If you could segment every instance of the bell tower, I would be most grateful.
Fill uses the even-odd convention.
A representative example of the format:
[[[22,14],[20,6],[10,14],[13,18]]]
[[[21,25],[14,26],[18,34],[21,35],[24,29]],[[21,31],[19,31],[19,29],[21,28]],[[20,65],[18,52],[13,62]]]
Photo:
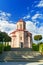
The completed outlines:
[[[21,18],[17,23],[17,30],[26,30],[26,22],[24,22]]]

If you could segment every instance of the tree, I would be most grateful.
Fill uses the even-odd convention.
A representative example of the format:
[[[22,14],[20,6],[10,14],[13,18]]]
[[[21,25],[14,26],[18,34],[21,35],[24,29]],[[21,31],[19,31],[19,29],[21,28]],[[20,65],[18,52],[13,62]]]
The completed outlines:
[[[3,36],[1,31],[0,34],[0,42],[3,42]]]
[[[6,42],[10,42],[11,41],[11,37],[5,32],[0,32],[0,42],[5,42],[5,44],[6,46]]]
[[[3,44],[0,44],[0,53],[2,53],[5,49],[6,51],[11,49],[11,45],[10,47],[9,42],[11,41],[11,37],[5,32],[0,32],[0,42]],[[8,45],[6,47],[6,42],[8,42]],[[4,43],[3,42],[5,42],[5,46]]]
[[[35,51],[38,51],[39,49],[37,44],[33,43],[32,45],[32,49]]]
[[[4,49],[3,48],[3,44],[0,44],[0,53],[2,53]]]
[[[42,35],[35,35],[34,38],[34,40],[39,41],[42,39]],[[38,50],[41,48],[39,47],[41,43],[41,42],[37,44],[37,46],[39,49]]]
[[[39,42],[42,38],[42,35],[35,35],[34,37],[34,41],[35,39],[39,44]]]
[[[34,40],[38,41],[42,39],[42,35],[35,35],[34,38]]]
[[[39,50],[41,53],[42,56],[43,54],[43,43],[39,45]]]

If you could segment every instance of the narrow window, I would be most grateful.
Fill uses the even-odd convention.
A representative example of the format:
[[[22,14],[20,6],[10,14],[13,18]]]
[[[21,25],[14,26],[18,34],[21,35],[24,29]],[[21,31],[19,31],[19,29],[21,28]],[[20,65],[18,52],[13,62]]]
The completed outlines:
[[[20,37],[20,40],[22,40],[22,37]]]
[[[20,29],[22,29],[22,24],[20,24]]]
[[[18,30],[18,26],[17,24],[17,28]]]
[[[24,25],[24,30],[25,28],[25,23]]]

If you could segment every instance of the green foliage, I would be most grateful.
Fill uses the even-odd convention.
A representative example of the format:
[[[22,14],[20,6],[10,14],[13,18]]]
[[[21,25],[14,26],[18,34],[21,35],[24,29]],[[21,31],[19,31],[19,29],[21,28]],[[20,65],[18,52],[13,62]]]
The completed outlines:
[[[35,51],[38,51],[39,50],[39,46],[37,44],[33,43],[32,45],[32,49]]]
[[[39,44],[43,44],[43,42],[39,42],[38,44],[41,45]]]
[[[4,51],[10,51],[11,50],[11,46],[9,45],[6,46],[0,43],[0,53],[2,53]]]
[[[3,36],[1,31],[0,34],[0,42],[3,42]]]
[[[8,46],[4,46],[4,51],[10,51],[11,50],[11,46],[9,44]]]
[[[12,47],[7,44],[7,46],[5,46],[6,45],[6,42],[10,42],[11,41],[11,37],[9,36],[8,35],[8,34],[4,32],[0,32],[0,43],[3,43],[1,44],[0,45],[0,53],[2,53],[5,49],[5,51],[9,51],[11,48]],[[5,43],[5,44],[4,46],[4,41]]]
[[[4,49],[3,48],[3,44],[0,44],[0,53],[2,53]]]
[[[40,51],[42,47],[39,48],[39,46],[43,43],[41,42],[39,43],[36,45],[37,44],[33,44],[33,46],[32,46],[34,50],[38,50],[38,52],[40,48]],[[42,39],[42,35],[35,35],[34,38],[34,40],[39,41]]]
[[[34,40],[38,41],[42,39],[42,35],[35,35],[34,38]]]
[[[39,45],[39,51],[42,52],[43,52],[43,43]]]
[[[2,42],[3,43],[4,41],[6,46],[6,42],[10,42],[11,41],[11,37],[9,36],[8,35],[8,34],[4,32],[0,32],[0,42]]]
[[[0,32],[0,41],[4,41],[7,42],[11,41],[10,35],[9,37],[8,34],[5,32]]]
[[[35,51],[38,51],[43,52],[43,43],[41,42],[37,44],[33,43],[32,45],[32,49]]]

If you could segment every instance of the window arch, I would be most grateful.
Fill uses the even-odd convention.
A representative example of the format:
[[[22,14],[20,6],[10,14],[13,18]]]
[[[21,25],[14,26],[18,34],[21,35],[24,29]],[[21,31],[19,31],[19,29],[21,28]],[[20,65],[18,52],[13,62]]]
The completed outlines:
[[[17,24],[17,28],[18,30],[18,26]]]
[[[20,24],[20,29],[22,29],[22,24]]]

